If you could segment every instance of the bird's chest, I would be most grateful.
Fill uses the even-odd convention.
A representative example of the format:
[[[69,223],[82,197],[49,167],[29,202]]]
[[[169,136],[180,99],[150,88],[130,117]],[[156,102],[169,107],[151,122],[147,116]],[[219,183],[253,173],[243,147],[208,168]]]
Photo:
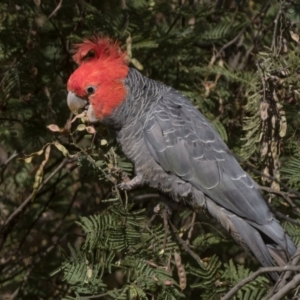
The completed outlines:
[[[117,140],[119,144],[120,144],[125,155],[134,165],[135,169],[135,173],[143,176],[144,180],[150,183],[151,179],[157,174],[155,173],[161,173],[161,177],[165,172],[156,162],[151,155],[148,149],[143,136],[143,123],[137,123],[133,125],[125,128],[118,132],[117,136]]]
[[[155,160],[151,154],[145,142],[143,134],[143,127],[139,123],[134,126],[125,128],[120,131],[117,136],[117,139],[122,148],[122,150],[126,156],[134,165],[136,175],[142,177],[142,182],[147,184],[151,187],[156,188],[171,195],[175,201],[179,201],[179,198],[185,198],[192,193],[192,188],[191,184],[182,180],[170,172],[166,172]]]

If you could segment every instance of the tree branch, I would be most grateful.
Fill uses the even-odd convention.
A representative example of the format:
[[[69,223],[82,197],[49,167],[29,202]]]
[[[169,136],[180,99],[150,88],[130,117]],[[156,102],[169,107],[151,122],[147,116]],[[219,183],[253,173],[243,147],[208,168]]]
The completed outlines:
[[[54,16],[61,7],[62,5],[62,0],[60,0],[58,4],[54,10],[52,12],[47,18],[49,20]]]
[[[295,195],[290,193],[276,190],[269,187],[261,186],[260,185],[260,189],[264,191],[266,191],[270,193],[279,195],[283,197],[290,205],[293,209],[294,208],[297,213],[300,214],[300,208],[292,201],[291,196],[295,196]]]
[[[65,165],[71,161],[69,158],[65,158],[57,167],[43,182],[39,187],[37,191],[33,191],[17,209],[7,218],[2,226],[0,233],[1,233],[2,237],[0,240],[0,249],[1,249],[5,241],[8,228],[11,227],[14,220],[30,205],[32,198],[35,195],[53,178]]]
[[[248,28],[249,26],[253,24],[253,23],[257,18],[258,17],[263,14],[267,11],[271,3],[271,0],[269,0],[263,7],[251,20],[249,24],[243,27],[243,28],[234,38],[224,45],[222,47],[217,53],[215,57],[215,59],[219,57],[223,51],[236,42],[237,42],[242,35]]]
[[[299,286],[300,282],[300,274],[296,274],[298,275],[294,276],[292,280],[278,291],[275,295],[270,298],[266,298],[269,300],[279,300],[283,299],[283,295],[284,296],[290,291],[295,288]]]
[[[284,273],[284,276],[281,276],[271,291],[268,295],[270,297],[278,291],[280,290],[286,285],[287,281],[291,276],[291,271]],[[300,257],[300,247],[299,247],[294,255],[290,264],[294,266],[298,264]]]
[[[175,235],[176,238],[179,243],[181,244],[185,251],[189,253],[198,263],[201,267],[205,267],[200,257],[195,253],[194,253],[183,239],[181,239],[177,232],[177,229],[169,219],[169,223],[172,230]]]
[[[253,280],[262,274],[268,273],[271,272],[279,272],[296,271],[300,271],[300,266],[287,265],[283,267],[264,267],[253,273],[251,275],[237,283],[226,295],[221,298],[221,300],[230,300],[233,296],[236,293],[245,285]],[[280,299],[281,298],[276,298],[276,299]],[[271,300],[275,300],[275,298],[274,299]]]

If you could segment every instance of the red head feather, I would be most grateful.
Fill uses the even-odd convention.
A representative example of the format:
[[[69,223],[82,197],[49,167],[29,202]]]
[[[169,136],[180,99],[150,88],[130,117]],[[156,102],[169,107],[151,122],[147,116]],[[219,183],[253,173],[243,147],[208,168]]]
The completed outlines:
[[[74,61],[79,65],[78,69],[70,76],[68,83],[68,90],[74,92],[78,97],[88,98],[88,99],[94,110],[96,117],[99,119],[109,116],[115,108],[125,100],[127,92],[122,80],[127,76],[129,70],[126,58],[126,52],[122,52],[118,43],[113,41],[108,38],[98,37],[92,37],[94,38],[84,40],[81,44],[75,45],[76,52],[73,56]],[[95,93],[89,96],[86,90],[91,86],[96,88]]]
[[[85,39],[81,44],[76,44],[75,47],[76,52],[73,56],[74,61],[79,65],[86,61],[96,60],[101,59],[105,59],[119,61],[122,65],[126,61],[125,56],[126,58],[126,53],[121,51],[120,47],[118,42],[115,42],[108,38],[104,37],[94,36],[89,39]]]

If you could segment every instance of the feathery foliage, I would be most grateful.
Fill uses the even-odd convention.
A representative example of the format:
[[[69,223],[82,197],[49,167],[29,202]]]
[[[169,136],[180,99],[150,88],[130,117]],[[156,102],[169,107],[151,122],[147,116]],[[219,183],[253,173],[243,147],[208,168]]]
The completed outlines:
[[[118,190],[117,184],[132,177],[133,168],[116,145],[113,132],[101,125],[95,127],[82,124],[79,118],[72,120],[66,104],[66,81],[76,66],[72,60],[72,45],[93,34],[104,34],[120,40],[131,56],[131,65],[147,76],[165,83],[185,93],[210,121],[230,148],[241,160],[241,164],[268,192],[270,206],[280,218],[286,219],[284,226],[295,243],[299,244],[300,185],[299,118],[300,85],[299,81],[300,11],[298,2],[290,0],[213,1],[203,0],[176,1],[154,0],[55,1],[25,0],[0,3],[0,222],[0,298],[17,299],[124,299],[221,299],[232,287],[255,271],[259,267],[258,263],[241,249],[222,228],[203,213],[192,212],[187,208],[146,187],[127,193]],[[263,274],[241,288],[232,299],[262,299],[272,291],[272,282]],[[299,297],[299,291],[295,290],[285,298]]]

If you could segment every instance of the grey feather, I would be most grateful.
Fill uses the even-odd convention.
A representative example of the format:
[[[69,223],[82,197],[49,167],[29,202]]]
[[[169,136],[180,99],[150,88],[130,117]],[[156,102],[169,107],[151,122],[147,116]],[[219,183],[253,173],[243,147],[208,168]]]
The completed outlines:
[[[296,247],[270,211],[259,190],[257,185],[253,180],[241,167],[211,124],[204,117],[191,103],[188,99],[177,91],[163,84],[142,76],[138,71],[131,69],[124,83],[128,91],[126,99],[105,122],[117,129],[117,138],[125,154],[134,164],[136,173],[142,183],[146,183],[171,195],[175,201],[183,201],[195,209],[204,208],[230,232],[236,241],[242,245],[247,251],[255,255],[262,265],[267,266],[274,265],[274,259],[279,261],[285,257],[279,251],[285,252],[289,258],[296,252]],[[276,279],[277,275],[272,272],[271,276]],[[264,241],[267,235],[268,241]]]

